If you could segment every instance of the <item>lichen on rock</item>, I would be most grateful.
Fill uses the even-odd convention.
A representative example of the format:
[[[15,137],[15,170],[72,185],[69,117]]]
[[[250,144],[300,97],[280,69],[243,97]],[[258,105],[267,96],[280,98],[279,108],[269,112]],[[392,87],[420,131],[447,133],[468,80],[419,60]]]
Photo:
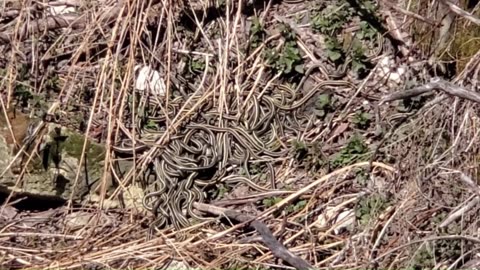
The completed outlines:
[[[0,179],[0,185],[12,191],[36,195],[58,197],[67,200],[71,197],[75,200],[81,200],[83,196],[87,194],[90,188],[101,176],[103,169],[103,162],[105,155],[105,147],[88,139],[84,157],[85,163],[81,162],[82,151],[84,144],[85,136],[76,132],[55,124],[47,123],[44,134],[30,145],[39,145],[38,150],[30,160],[26,154],[19,155],[16,162],[12,162],[16,157],[9,152],[10,147],[4,137],[0,138],[0,154],[3,158],[0,159],[0,170],[6,172]],[[77,184],[74,183],[77,176],[77,171],[79,174]],[[24,172],[23,177],[19,178],[23,169]],[[8,167],[11,162],[13,166]],[[31,154],[32,150],[27,152]]]

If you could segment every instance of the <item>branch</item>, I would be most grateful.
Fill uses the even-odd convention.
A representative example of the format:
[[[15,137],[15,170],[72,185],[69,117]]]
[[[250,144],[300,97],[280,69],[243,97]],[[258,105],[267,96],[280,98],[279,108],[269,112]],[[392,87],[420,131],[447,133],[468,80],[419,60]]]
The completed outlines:
[[[255,217],[237,212],[237,211],[201,203],[194,202],[194,207],[201,211],[220,216],[225,216],[240,222],[251,222],[249,227],[252,227],[261,235],[262,239],[266,246],[270,249],[274,256],[282,259],[297,269],[314,269],[309,263],[297,256],[292,253],[281,243],[275,238],[268,227],[262,222],[256,219]]]
[[[470,91],[439,78],[436,77],[431,79],[430,83],[408,90],[400,92],[393,93],[382,98],[379,105],[392,101],[402,99],[413,97],[435,90],[439,90],[451,95],[479,103],[480,103],[480,94],[476,92]]]
[[[22,27],[16,38],[20,41],[24,40],[31,34],[63,28],[82,29],[86,28],[89,18],[85,14],[81,15],[76,13],[71,13],[55,16],[50,16],[45,19],[41,19],[30,22]],[[125,1],[118,1],[118,4],[111,8],[107,8],[103,10],[98,21],[100,25],[109,24],[118,18],[119,14],[122,10]],[[11,43],[16,33],[14,30],[4,33],[0,33],[0,45],[3,45]],[[152,5],[161,1],[159,0],[152,0]]]
[[[450,2],[446,0],[442,0],[441,2],[447,6],[448,6],[451,11],[459,16],[460,16],[468,20],[477,25],[480,25],[480,19],[465,11],[453,3]]]

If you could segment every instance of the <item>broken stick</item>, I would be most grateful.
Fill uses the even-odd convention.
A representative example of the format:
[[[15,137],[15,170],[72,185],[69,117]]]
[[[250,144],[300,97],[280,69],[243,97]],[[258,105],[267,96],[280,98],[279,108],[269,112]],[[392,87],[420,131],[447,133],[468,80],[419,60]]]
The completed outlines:
[[[220,216],[225,216],[240,222],[250,223],[250,226],[256,230],[261,236],[264,243],[271,251],[273,255],[284,260],[297,269],[315,269],[309,263],[297,256],[292,253],[281,243],[275,238],[268,227],[262,222],[256,219],[256,217],[244,214],[237,211],[224,208],[201,203],[194,202],[194,207],[200,211]]]

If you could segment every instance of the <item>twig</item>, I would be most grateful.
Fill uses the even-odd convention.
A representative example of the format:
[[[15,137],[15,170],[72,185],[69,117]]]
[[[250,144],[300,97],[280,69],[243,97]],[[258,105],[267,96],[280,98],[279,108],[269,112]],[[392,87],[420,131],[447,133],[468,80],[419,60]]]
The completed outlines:
[[[22,41],[32,34],[47,31],[63,28],[82,29],[86,27],[88,22],[88,18],[86,15],[70,14],[62,14],[64,15],[50,16],[42,20],[33,21],[23,26],[18,36],[18,40]],[[124,1],[119,1],[115,7],[106,9],[102,12],[100,17],[97,21],[101,24],[109,24],[117,18],[120,11],[121,13]],[[0,45],[6,44],[10,43],[15,32],[0,33]],[[151,4],[155,4],[161,0],[153,0]]]
[[[335,176],[346,172],[352,169],[357,167],[361,167],[370,165],[369,161],[361,162],[344,167],[328,174],[313,182],[292,194],[268,209],[261,214],[258,218],[265,217],[274,212],[284,207],[288,204],[293,200],[294,200],[311,189],[322,183]],[[392,172],[397,172],[394,168],[385,164],[378,162],[371,162],[372,166],[379,167],[388,170]]]
[[[439,78],[436,77],[431,79],[430,83],[408,90],[391,94],[383,97],[379,104],[380,105],[391,101],[413,97],[435,90],[440,90],[448,94],[462,98],[479,103],[480,103],[480,94],[476,92],[470,91]]]
[[[453,3],[452,3],[449,1],[445,0],[441,0],[441,2],[447,6],[452,12],[468,20],[477,25],[480,25],[480,19],[465,11]]]
[[[444,228],[448,226],[451,223],[461,217],[465,215],[464,214],[475,206],[480,202],[480,197],[474,197],[470,202],[459,209],[450,214],[439,226],[439,228]]]
[[[293,254],[281,243],[275,238],[268,227],[262,222],[258,220],[253,216],[248,215],[240,213],[237,211],[200,203],[195,202],[194,207],[199,210],[205,212],[221,216],[226,216],[232,219],[236,220],[240,222],[250,222],[251,220],[250,226],[254,228],[262,237],[263,241],[276,257],[280,258],[287,262],[291,265],[298,269],[314,269],[309,263],[304,260]]]
[[[418,14],[404,9],[399,7],[395,4],[388,1],[382,1],[381,3],[395,10],[396,11],[401,13],[407,16],[409,16],[421,21],[429,24],[433,26],[435,26],[438,24],[434,21],[429,19],[422,16]]]
[[[478,238],[461,235],[449,235],[445,236],[442,236],[430,237],[422,239],[414,240],[412,241],[397,247],[389,250],[383,254],[371,261],[373,262],[377,262],[381,259],[397,251],[407,247],[414,244],[421,243],[429,241],[442,240],[463,240],[473,242],[479,244],[480,244],[480,239]]]
[[[460,178],[463,182],[469,186],[476,195],[473,195],[474,199],[470,197],[467,201],[471,200],[465,205],[456,210],[447,217],[439,226],[439,228],[443,228],[447,226],[451,223],[456,220],[462,216],[468,211],[478,204],[480,201],[480,187],[478,187],[470,177],[459,171],[455,171],[455,172],[460,174]]]

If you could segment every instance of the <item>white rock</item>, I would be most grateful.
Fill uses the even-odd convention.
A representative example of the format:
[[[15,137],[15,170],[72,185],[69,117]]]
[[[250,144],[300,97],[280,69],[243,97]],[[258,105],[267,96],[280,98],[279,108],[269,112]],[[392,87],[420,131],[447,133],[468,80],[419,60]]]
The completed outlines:
[[[55,16],[58,15],[70,13],[72,13],[76,12],[76,11],[75,7],[68,6],[64,5],[59,5],[57,6],[50,6],[49,9],[50,13]]]
[[[400,84],[402,79],[402,77],[406,72],[406,71],[405,67],[392,68],[395,64],[394,60],[391,57],[387,56],[380,60],[379,66],[378,71],[379,69],[378,75],[381,77],[387,77],[389,82],[392,82],[396,84]]]
[[[324,213],[319,216],[317,220],[317,225],[321,228],[326,228],[329,221],[336,228],[333,230],[334,234],[340,234],[341,230],[350,226],[354,224],[355,220],[355,215],[353,209],[344,209],[336,216],[337,211],[336,207],[327,207]]]
[[[147,91],[151,93],[149,94],[160,96],[164,96],[166,92],[166,85],[159,72],[155,70],[148,66],[137,65],[134,69],[136,75],[135,82],[135,86],[136,90],[141,91]]]

